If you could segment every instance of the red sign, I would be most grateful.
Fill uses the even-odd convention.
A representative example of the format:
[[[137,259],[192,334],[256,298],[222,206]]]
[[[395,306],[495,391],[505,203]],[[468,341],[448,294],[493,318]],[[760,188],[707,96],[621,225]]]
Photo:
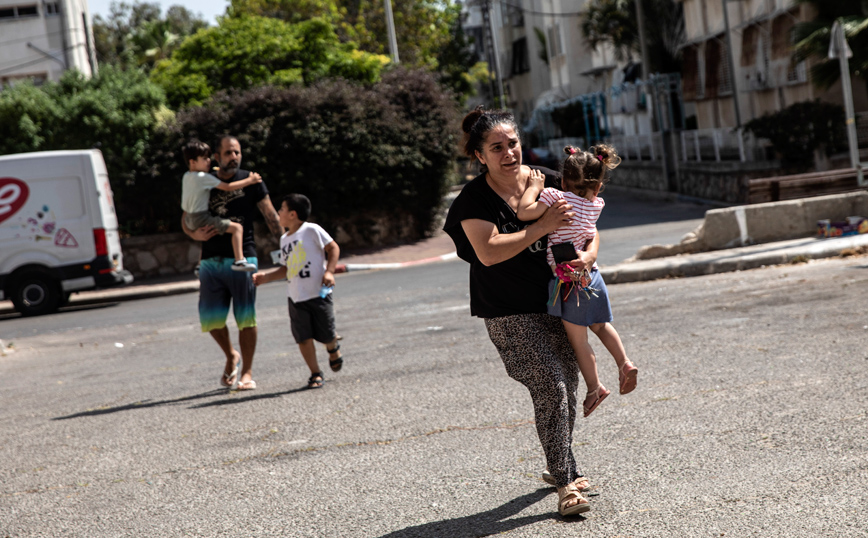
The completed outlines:
[[[55,236],[54,244],[57,246],[73,248],[78,247],[78,244],[74,237],[68,230],[64,228],[60,228]]]
[[[0,178],[0,223],[14,215],[25,203],[29,196],[29,189],[23,181],[13,178]]]

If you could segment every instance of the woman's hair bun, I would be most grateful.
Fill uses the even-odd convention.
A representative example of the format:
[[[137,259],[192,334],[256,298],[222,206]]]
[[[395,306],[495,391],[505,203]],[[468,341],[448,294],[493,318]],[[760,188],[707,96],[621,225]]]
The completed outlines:
[[[573,146],[568,146],[564,147],[564,153],[568,155],[572,155],[581,152],[581,149]]]
[[[462,131],[465,133],[470,133],[473,127],[479,119],[484,113],[484,109],[483,105],[479,105],[472,111],[466,115],[462,122]]]

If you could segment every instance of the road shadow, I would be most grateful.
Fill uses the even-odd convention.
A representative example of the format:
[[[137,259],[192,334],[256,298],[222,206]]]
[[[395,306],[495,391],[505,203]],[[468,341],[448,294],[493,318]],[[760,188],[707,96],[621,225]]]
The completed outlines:
[[[269,392],[269,393],[253,391],[236,391],[232,393],[236,395],[241,394],[246,394],[242,397],[237,396],[229,399],[217,400],[212,401],[190,406],[189,409],[200,409],[204,408],[245,403],[253,401],[277,398],[287,395],[311,390],[306,387],[304,387],[277,392]]]
[[[203,393],[171,399],[155,400],[146,400],[124,405],[90,410],[63,416],[53,418],[50,420],[64,420],[83,417],[96,416],[131,410],[151,408],[163,405],[170,405],[214,396],[227,394],[227,389],[221,389],[217,388]]]
[[[585,517],[579,516],[561,517],[555,511],[511,519],[507,519],[531,505],[552,494],[554,488],[540,488],[533,492],[521,496],[491,510],[463,517],[436,521],[391,532],[379,538],[475,538],[505,533],[521,527],[547,520],[579,521],[585,521]]]
[[[120,301],[109,301],[103,300],[99,302],[75,303],[61,307],[53,314],[66,313],[72,313],[111,307],[119,305]],[[5,306],[0,309],[0,321],[11,319],[15,319],[24,317],[16,311],[10,305],[7,309]]]

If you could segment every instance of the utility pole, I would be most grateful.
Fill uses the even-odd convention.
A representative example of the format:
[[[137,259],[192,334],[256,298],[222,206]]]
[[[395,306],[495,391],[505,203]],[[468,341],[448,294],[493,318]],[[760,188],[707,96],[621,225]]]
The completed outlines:
[[[842,86],[844,95],[845,113],[845,121],[848,137],[851,166],[857,170],[858,186],[864,186],[865,182],[858,152],[858,144],[855,123],[855,115],[853,101],[848,58],[852,57],[852,52],[847,43],[844,33],[844,29],[839,20],[836,20],[832,28],[832,36],[828,55],[830,59],[839,59]]]
[[[499,56],[499,50],[490,15],[490,4],[489,0],[482,0],[482,5],[483,27],[485,34],[486,49],[489,55],[489,65],[493,68],[495,76],[495,95],[499,102],[498,108],[506,108],[504,95]]]
[[[723,12],[728,63],[731,82],[731,87],[736,124],[736,128],[740,130],[742,125],[741,123],[740,110],[738,95],[737,78],[736,80],[734,61],[732,53],[733,49],[731,40],[730,29],[727,6],[727,0],[721,0]]]
[[[646,82],[646,91],[648,88],[647,84],[650,80],[650,64],[646,41],[644,25],[644,17],[643,4],[642,0],[635,0],[637,19],[637,25],[639,36],[640,48],[642,67],[642,77]],[[662,132],[662,126],[656,125],[656,118],[654,110],[656,104],[652,103],[647,107],[650,117],[650,122],[652,133],[656,128]],[[652,100],[656,99],[656,88],[654,92],[647,92]]]
[[[399,62],[399,57],[392,8],[391,0],[384,0],[386,20],[388,33],[389,47],[390,53],[392,57],[392,61],[397,65]]]

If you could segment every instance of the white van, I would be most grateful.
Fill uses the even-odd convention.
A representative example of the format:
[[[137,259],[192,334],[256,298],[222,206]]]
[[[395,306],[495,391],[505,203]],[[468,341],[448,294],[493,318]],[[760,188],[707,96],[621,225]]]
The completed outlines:
[[[116,215],[106,166],[99,150],[40,152],[0,156],[0,299],[11,299],[16,309],[24,315],[38,315],[52,312],[65,303],[72,292],[129,284],[134,278],[124,270]]]

